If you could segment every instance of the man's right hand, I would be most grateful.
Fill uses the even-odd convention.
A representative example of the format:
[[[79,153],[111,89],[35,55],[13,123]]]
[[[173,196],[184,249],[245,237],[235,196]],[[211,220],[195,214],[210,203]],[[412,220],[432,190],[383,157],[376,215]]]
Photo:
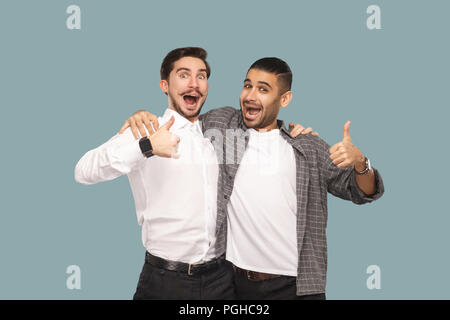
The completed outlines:
[[[144,110],[138,110],[128,119],[124,123],[119,132],[121,135],[129,126],[131,130],[135,139],[140,139],[138,138],[147,136],[146,128],[150,135],[154,134],[158,130],[159,126],[158,117]]]

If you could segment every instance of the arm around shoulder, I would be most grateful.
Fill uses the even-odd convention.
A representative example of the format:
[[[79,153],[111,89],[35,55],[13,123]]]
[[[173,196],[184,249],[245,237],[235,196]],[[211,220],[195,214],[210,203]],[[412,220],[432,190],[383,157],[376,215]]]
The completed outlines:
[[[233,107],[228,106],[224,107],[213,109],[201,115],[199,119],[201,122],[203,130],[212,129],[210,128],[226,127],[232,118],[237,116],[240,114],[240,110]]]

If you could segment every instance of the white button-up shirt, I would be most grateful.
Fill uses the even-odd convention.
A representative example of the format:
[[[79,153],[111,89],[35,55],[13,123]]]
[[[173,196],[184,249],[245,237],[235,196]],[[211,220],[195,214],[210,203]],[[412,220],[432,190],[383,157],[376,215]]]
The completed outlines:
[[[178,148],[179,159],[156,157],[145,158],[140,150],[139,141],[134,138],[129,127],[123,134],[118,134],[102,145],[86,153],[77,164],[75,170],[75,181],[84,184],[91,184],[114,179],[126,173],[129,179],[134,198],[138,222],[142,227],[142,239],[144,247],[152,254],[165,259],[189,263],[208,261],[215,258],[215,231],[217,212],[217,193],[218,167],[216,155],[211,142],[203,136],[199,121],[191,122],[171,109],[167,109],[162,117],[158,118],[160,126],[164,125],[173,114],[175,120],[170,131],[180,137]]]

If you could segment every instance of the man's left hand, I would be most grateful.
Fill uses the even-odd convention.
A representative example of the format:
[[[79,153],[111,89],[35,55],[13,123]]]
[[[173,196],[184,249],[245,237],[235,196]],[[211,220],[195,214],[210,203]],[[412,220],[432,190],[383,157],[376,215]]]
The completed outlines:
[[[296,137],[300,134],[311,134],[315,136],[319,136],[317,132],[313,132],[311,127],[309,127],[305,129],[302,125],[298,124],[295,125],[291,122],[289,125],[290,132],[291,136],[295,138]]]
[[[361,151],[357,147],[352,144],[352,142],[349,131],[351,121],[347,121],[344,127],[344,135],[342,141],[332,146],[329,150],[331,159],[335,165],[340,168],[354,166],[355,170],[359,171],[363,171],[366,166],[365,162],[365,158]]]

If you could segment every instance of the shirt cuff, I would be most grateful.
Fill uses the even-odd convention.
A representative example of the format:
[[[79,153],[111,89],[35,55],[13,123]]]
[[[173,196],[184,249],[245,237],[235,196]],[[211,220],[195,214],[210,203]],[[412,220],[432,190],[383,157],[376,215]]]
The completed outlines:
[[[373,169],[375,180],[376,190],[374,194],[370,195],[366,195],[359,187],[356,180],[356,174],[352,168],[353,171],[351,177],[351,182],[352,188],[354,191],[352,193],[354,197],[353,202],[360,204],[371,202],[378,199],[383,195],[384,191],[384,185],[381,176],[378,171],[374,168]]]

